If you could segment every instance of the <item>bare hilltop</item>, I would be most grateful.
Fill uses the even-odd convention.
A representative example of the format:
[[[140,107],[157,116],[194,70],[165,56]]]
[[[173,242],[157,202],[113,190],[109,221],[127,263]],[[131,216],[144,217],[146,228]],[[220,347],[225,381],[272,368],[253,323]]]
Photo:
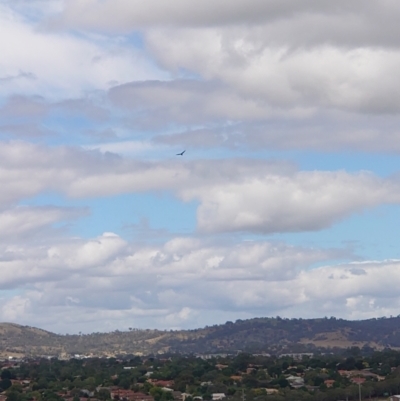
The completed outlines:
[[[354,321],[332,318],[308,319],[285,319],[278,317],[274,318],[258,318],[243,320],[191,330],[170,330],[130,329],[126,331],[116,331],[105,333],[62,335],[49,332],[38,328],[10,323],[0,323],[0,356],[35,356],[40,355],[55,356],[80,354],[98,356],[112,356],[132,354],[139,355],[174,353],[191,354],[236,353],[241,351],[256,353],[264,352],[274,354],[342,349],[351,347],[368,348],[379,350],[386,348],[400,349],[400,317],[382,318]]]

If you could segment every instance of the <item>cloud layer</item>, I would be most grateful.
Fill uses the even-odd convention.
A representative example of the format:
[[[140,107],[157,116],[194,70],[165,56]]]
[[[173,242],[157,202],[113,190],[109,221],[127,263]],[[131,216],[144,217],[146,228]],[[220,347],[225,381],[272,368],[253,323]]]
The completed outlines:
[[[398,246],[393,246],[399,215],[400,190],[398,154],[400,150],[399,117],[400,86],[396,77],[400,66],[399,3],[393,0],[344,2],[248,0],[188,2],[181,0],[66,0],[47,1],[5,0],[0,5],[2,63],[0,67],[0,209],[1,319],[63,332],[93,331],[132,327],[186,328],[261,315],[304,317],[327,315],[358,318],[397,314],[400,298],[389,289],[398,274]],[[374,227],[374,221],[379,223],[380,235],[363,227]],[[356,236],[349,238],[343,224]]]
[[[199,230],[210,232],[239,231],[268,233],[318,230],[326,228],[348,216],[382,204],[400,203],[400,185],[397,178],[383,179],[366,172],[351,174],[344,171],[327,172],[321,171],[298,171],[290,165],[241,159],[234,160],[179,162],[175,161],[155,162],[139,162],[122,158],[112,154],[61,147],[54,149],[17,142],[9,142],[0,151],[0,182],[4,191],[0,197],[0,204],[5,207],[15,204],[26,197],[32,197],[46,190],[55,191],[74,198],[93,198],[99,196],[110,196],[128,193],[171,191],[184,201],[198,200],[197,221]]]
[[[9,258],[0,262],[4,272],[0,285],[8,289],[25,289],[24,295],[15,295],[3,303],[1,319],[26,319],[28,324],[55,325],[61,330],[82,326],[84,321],[91,321],[90,330],[106,330],[117,324],[125,329],[130,325],[160,327],[189,327],[213,322],[204,316],[204,311],[210,310],[230,316],[282,314],[286,316],[311,316],[339,313],[347,317],[367,317],[394,313],[398,304],[397,294],[386,290],[398,274],[398,261],[359,263],[308,269],[309,264],[348,256],[340,250],[320,250],[289,246],[281,243],[259,242],[247,242],[240,244],[225,243],[213,244],[206,241],[187,238],[174,238],[159,246],[135,246],[110,233],[88,241],[74,240],[42,248],[31,247],[23,253],[10,249],[3,249]],[[58,313],[63,313],[63,322],[56,322]],[[35,267],[26,272],[26,263]]]

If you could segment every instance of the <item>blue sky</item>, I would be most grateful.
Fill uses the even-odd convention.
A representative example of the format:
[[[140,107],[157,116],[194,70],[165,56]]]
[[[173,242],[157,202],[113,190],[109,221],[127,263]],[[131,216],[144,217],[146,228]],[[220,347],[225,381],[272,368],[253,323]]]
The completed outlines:
[[[399,5],[395,2],[360,1],[327,3],[316,1],[232,0],[204,1],[196,4],[181,0],[67,0],[0,0],[1,51],[0,82],[0,233],[1,239],[0,320],[31,325],[58,332],[71,333],[136,328],[191,328],[258,316],[313,317],[326,316],[359,319],[400,314],[400,296],[390,289],[400,274],[398,228],[400,221],[400,86],[396,77],[400,66]]]

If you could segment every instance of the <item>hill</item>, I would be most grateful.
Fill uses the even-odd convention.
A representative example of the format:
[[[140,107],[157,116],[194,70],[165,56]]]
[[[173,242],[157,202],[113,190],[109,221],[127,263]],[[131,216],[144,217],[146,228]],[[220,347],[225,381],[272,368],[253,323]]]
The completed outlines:
[[[32,327],[8,323],[0,323],[0,355],[40,355],[89,354],[101,356],[112,356],[120,354],[140,354],[144,355],[162,353],[234,353],[241,351],[257,353],[266,352],[275,354],[293,352],[307,352],[356,346],[378,349],[389,348],[400,348],[400,317],[383,318],[355,321],[332,318],[312,319],[284,319],[278,318],[259,318],[235,321],[194,330],[169,331],[132,329],[128,331],[116,331],[108,333],[95,333],[83,335],[60,335]]]

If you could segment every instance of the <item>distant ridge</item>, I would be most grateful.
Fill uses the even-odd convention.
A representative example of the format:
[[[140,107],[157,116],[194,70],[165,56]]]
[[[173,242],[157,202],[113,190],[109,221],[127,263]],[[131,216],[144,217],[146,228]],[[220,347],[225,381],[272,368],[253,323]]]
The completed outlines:
[[[0,323],[0,356],[35,356],[40,355],[65,356],[73,354],[81,354],[97,356],[111,356],[131,354],[139,354],[144,355],[166,353],[235,353],[239,351],[258,353],[263,352],[274,354],[293,352],[312,352],[317,350],[340,349],[356,346],[361,348],[378,349],[391,348],[400,349],[400,317],[382,318],[354,321],[332,318],[308,319],[284,319],[278,318],[257,318],[226,323],[193,330],[182,330],[174,331],[130,329],[129,331],[117,331],[106,333],[95,333],[84,335],[59,335],[37,328],[10,323]]]

